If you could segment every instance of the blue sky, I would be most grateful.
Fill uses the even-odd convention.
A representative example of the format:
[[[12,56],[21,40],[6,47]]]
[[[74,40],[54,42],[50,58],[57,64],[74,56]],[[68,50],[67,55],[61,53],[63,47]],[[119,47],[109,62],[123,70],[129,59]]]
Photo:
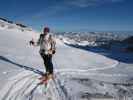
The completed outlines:
[[[38,30],[41,30],[43,26],[48,26],[54,31],[133,31],[133,0],[0,0],[0,16],[8,18],[8,19],[28,25]]]

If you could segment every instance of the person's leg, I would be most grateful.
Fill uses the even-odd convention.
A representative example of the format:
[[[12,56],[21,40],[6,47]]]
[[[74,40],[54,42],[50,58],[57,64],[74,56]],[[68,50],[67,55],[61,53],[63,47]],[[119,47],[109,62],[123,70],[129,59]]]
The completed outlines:
[[[43,60],[46,72],[47,73],[49,73],[48,66],[47,68],[48,64],[48,56],[43,53],[40,53],[41,56]]]
[[[48,77],[48,72],[49,74],[47,66],[48,64],[47,63],[47,59],[48,59],[46,55],[44,53],[40,53],[41,56],[44,62],[44,64],[46,72],[43,76],[39,78],[41,80],[40,84],[45,84],[46,81],[47,83]]]
[[[53,73],[53,66],[52,59],[52,55],[48,55],[48,71],[49,71],[48,75],[48,79],[53,79],[54,78]]]
[[[53,74],[53,66],[52,59],[52,55],[48,55],[48,68],[49,74]]]
[[[49,67],[48,69],[49,63],[48,65],[49,61],[48,63],[49,58],[48,55],[44,55],[43,57],[44,61],[44,65],[46,70],[46,73],[49,73]]]
[[[42,57],[44,61],[44,63],[46,70],[47,78],[49,79],[53,78],[53,68],[52,59],[52,55],[43,55]]]

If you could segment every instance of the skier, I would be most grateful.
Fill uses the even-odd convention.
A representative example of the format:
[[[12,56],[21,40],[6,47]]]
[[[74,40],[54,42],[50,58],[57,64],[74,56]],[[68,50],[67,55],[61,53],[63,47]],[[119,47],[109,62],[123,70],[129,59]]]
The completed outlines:
[[[48,80],[52,78],[53,78],[53,68],[52,57],[54,53],[55,55],[56,50],[55,45],[56,43],[52,35],[50,33],[49,35],[50,29],[47,27],[45,27],[42,34],[40,34],[40,36],[37,42],[34,42],[33,38],[30,42],[30,44],[32,44],[34,46],[40,46],[40,50],[39,52],[44,62],[45,67],[46,71],[45,75],[39,79],[43,80],[42,81],[42,83],[44,83]]]

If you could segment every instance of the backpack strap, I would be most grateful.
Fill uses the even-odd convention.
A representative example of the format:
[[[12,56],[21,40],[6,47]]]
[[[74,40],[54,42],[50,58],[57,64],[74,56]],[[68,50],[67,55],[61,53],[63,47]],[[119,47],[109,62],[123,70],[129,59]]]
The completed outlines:
[[[44,34],[40,34],[40,36],[37,42],[37,45],[39,45],[43,43]]]
[[[51,34],[49,37],[51,45],[51,50],[55,50],[56,49],[55,45],[56,43]]]

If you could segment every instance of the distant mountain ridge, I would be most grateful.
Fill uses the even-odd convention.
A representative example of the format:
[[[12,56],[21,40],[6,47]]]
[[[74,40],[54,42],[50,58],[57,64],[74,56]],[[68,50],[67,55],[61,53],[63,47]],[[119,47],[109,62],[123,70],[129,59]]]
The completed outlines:
[[[3,29],[17,29],[22,31],[26,31],[24,30],[28,31],[32,31],[33,30],[29,27],[21,23],[15,22],[10,20],[6,18],[0,17],[0,28]]]
[[[11,24],[15,24],[23,28],[26,28],[27,26],[23,24],[14,22],[9,20],[5,18],[0,17],[0,20],[2,20]]]

